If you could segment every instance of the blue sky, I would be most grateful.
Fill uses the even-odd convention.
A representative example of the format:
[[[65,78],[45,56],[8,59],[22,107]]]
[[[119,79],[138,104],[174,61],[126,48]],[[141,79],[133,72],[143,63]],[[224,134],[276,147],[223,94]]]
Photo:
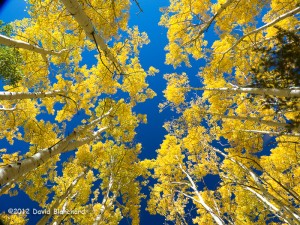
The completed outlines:
[[[130,26],[137,25],[140,31],[146,31],[151,42],[141,50],[140,56],[140,60],[146,71],[151,66],[153,66],[161,71],[154,77],[148,77],[149,86],[158,94],[155,98],[140,104],[135,107],[135,112],[140,113],[147,114],[148,123],[140,125],[137,130],[136,142],[142,143],[143,147],[140,158],[154,158],[156,155],[156,149],[158,149],[163,139],[166,132],[162,127],[164,123],[176,116],[173,112],[166,110],[159,114],[158,104],[164,101],[162,92],[165,88],[166,84],[163,75],[167,73],[171,73],[175,71],[179,72],[186,71],[195,83],[195,86],[200,84],[199,78],[195,78],[201,64],[201,62],[192,61],[193,68],[180,67],[174,71],[173,66],[168,66],[164,64],[165,58],[165,53],[164,48],[167,44],[166,29],[157,25],[161,16],[158,8],[168,6],[168,1],[164,0],[140,0],[139,2],[144,12],[140,13],[136,6],[132,0],[132,6],[129,24]],[[27,16],[25,9],[25,2],[18,0],[9,0],[0,11],[0,19],[7,23],[17,19],[21,19]],[[5,211],[9,208],[38,208],[38,204],[32,201],[21,191],[17,196],[13,197],[3,196],[0,197],[0,212]],[[141,224],[163,224],[164,219],[159,216],[150,216],[145,210],[146,205],[145,200],[142,204]],[[29,215],[29,224],[34,224],[38,221],[40,217],[36,215]],[[89,64],[94,57],[85,57],[83,64]],[[0,141],[1,148],[8,147],[6,141]],[[15,146],[22,148],[27,147],[17,142]],[[126,220],[122,220],[122,224],[127,224]],[[147,192],[147,187],[143,189]],[[77,118],[78,123],[81,119]]]

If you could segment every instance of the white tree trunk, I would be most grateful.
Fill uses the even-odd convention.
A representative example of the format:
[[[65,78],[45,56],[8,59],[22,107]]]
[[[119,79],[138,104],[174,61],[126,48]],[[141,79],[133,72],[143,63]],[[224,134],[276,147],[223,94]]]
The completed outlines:
[[[86,171],[82,172],[73,180],[73,181],[69,186],[63,195],[60,196],[56,198],[55,202],[52,204],[49,210],[50,212],[49,214],[45,214],[38,222],[37,225],[43,225],[47,223],[49,219],[53,216],[54,212],[54,210],[57,210],[62,201],[66,200],[66,198],[70,195],[72,191],[75,187],[80,179],[86,174]]]
[[[94,140],[103,132],[108,128],[104,127],[97,131],[90,137],[80,140],[76,140],[76,136],[77,136],[74,132],[65,139],[58,143],[52,147],[41,150],[32,156],[23,160],[13,163],[9,164],[2,168],[0,168],[0,186],[2,186],[9,182],[13,179],[17,179],[26,173],[35,169],[47,161],[54,156],[61,153],[70,151],[75,149],[85,144],[87,144]]]
[[[51,50],[47,50],[35,45],[30,44],[26,42],[20,40],[16,40],[6,36],[0,34],[0,44],[5,45],[10,47],[26,49],[27,50],[39,53],[43,55],[48,55],[46,54],[58,56],[63,55],[61,54],[67,50],[65,49],[64,49],[58,52]]]
[[[300,12],[300,7],[296,7],[296,8],[284,14],[279,16],[275,19],[272,21],[256,29],[244,35],[233,44],[229,49],[222,53],[222,54],[226,54],[227,53],[233,49],[242,41],[247,37],[258,32],[263,30],[273,25],[286,18],[294,15]]]
[[[241,120],[247,121],[251,121],[266,125],[268,126],[280,128],[289,128],[290,124],[277,122],[266,120],[261,119],[263,118],[250,117],[236,116],[232,116],[215,113],[209,113],[214,116],[218,116],[222,118],[223,119],[231,119],[238,120],[243,121]],[[299,127],[296,127],[292,129],[295,130],[299,130]]]
[[[249,174],[252,179],[262,193],[263,194],[256,195],[263,203],[268,205],[273,210],[277,209],[276,212],[281,215],[283,219],[287,221],[291,224],[299,225],[300,223],[300,217],[297,213],[297,210],[291,205],[287,205],[283,203],[276,197],[269,193],[267,189],[264,187],[263,183],[259,177],[260,176],[257,176],[255,172],[245,166],[245,165],[224,153],[220,150],[213,147],[211,148],[216,152],[220,153],[222,155],[226,158],[240,166],[245,172]],[[273,201],[278,207],[274,206]],[[252,194],[254,190],[252,188],[251,190]],[[286,215],[290,216],[288,217],[284,216]]]
[[[51,221],[52,225],[60,225],[62,221],[66,218],[65,214],[60,214],[56,219],[56,220],[52,222]],[[68,204],[68,200],[63,204],[62,211],[64,212],[66,211]],[[75,193],[71,198],[72,200],[73,196],[76,197],[77,193]]]
[[[300,88],[285,88],[281,89],[271,88],[247,88],[239,87],[229,88],[223,87],[225,88],[189,88],[192,90],[214,91],[226,92],[245,93],[261,95],[271,95],[279,97],[295,97],[300,98]]]
[[[58,90],[53,90],[55,91],[41,92],[12,92],[0,91],[0,100],[14,100],[29,99],[33,99],[49,97],[54,97],[56,96],[65,94],[65,92]]]
[[[107,207],[111,207],[116,197],[114,194],[113,197],[108,205],[106,207],[106,202],[108,201],[110,192],[114,182],[112,175],[111,174],[109,181],[107,192],[102,201],[101,205],[102,205],[99,213],[96,217],[94,222],[93,225],[97,225],[101,222],[102,218],[102,217],[104,213],[107,208]]]
[[[253,189],[249,187],[245,187],[245,189],[251,192],[265,204],[270,210],[271,211],[278,217],[288,224],[292,224],[288,221],[283,217],[282,216],[282,212],[267,199],[263,196],[257,192]]]
[[[69,13],[70,13],[80,26],[85,32],[88,37],[95,42],[95,43],[104,53],[107,58],[111,60],[111,61],[115,66],[118,71],[122,74],[124,74],[120,65],[116,58],[107,46],[104,39],[103,39],[99,33],[97,33],[90,19],[85,13],[81,6],[78,2],[77,0],[61,0],[61,1],[64,5]]]
[[[68,136],[49,148],[43,149],[38,152],[32,156],[23,160],[13,163],[7,165],[1,168],[0,169],[0,187],[8,183],[14,179],[17,179],[26,173],[35,169],[44,163],[52,157],[58,154],[72,150],[73,150],[85,144],[87,144],[99,137],[101,133],[108,129],[108,127],[104,127],[98,130],[91,135],[86,138],[77,141],[77,136],[82,135],[88,133],[87,131],[93,127],[98,123],[105,117],[111,113],[112,109],[111,109],[102,116],[98,118],[86,125],[82,126],[75,130]]]
[[[220,218],[216,212],[210,206],[206,204],[203,198],[199,192],[195,183],[191,177],[183,168],[181,164],[180,163],[180,168],[186,175],[188,179],[191,184],[191,186],[198,198],[198,201],[205,209],[213,218],[215,222],[219,225],[225,225],[224,221]]]
[[[268,131],[252,130],[241,130],[239,131],[248,132],[257,133],[261,134],[274,135],[282,135],[287,136],[300,137],[300,133],[295,133],[279,132]]]
[[[13,185],[16,181],[13,179],[12,181],[8,183],[3,187],[0,189],[0,196],[4,194],[8,194],[8,192],[12,187]]]

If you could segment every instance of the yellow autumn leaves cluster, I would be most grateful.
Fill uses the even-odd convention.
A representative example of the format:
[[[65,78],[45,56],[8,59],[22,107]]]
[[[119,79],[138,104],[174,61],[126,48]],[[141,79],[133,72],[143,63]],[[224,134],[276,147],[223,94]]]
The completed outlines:
[[[167,132],[154,159],[140,159],[139,155],[143,148],[135,139],[138,125],[148,122],[146,115],[136,113],[135,106],[157,95],[146,80],[160,71],[154,67],[144,68],[140,59],[140,49],[151,42],[146,33],[140,31],[137,26],[129,27],[130,1],[70,0],[31,0],[27,2],[30,17],[12,23],[13,37],[0,38],[0,42],[19,49],[22,58],[22,78],[16,86],[8,85],[0,93],[0,138],[8,141],[12,146],[0,152],[0,194],[16,195],[19,190],[23,191],[42,208],[52,213],[41,216],[38,224],[119,224],[125,216],[135,225],[140,224],[141,200],[146,197],[148,212],[163,216],[167,222],[178,224],[300,224],[300,164],[300,129],[299,106],[300,92],[291,79],[282,80],[285,85],[279,86],[269,80],[279,77],[263,70],[264,62],[288,46],[290,40],[299,40],[299,4],[294,1],[273,0],[269,1],[227,0],[212,1],[204,0],[170,0],[169,6],[161,9],[162,14],[159,24],[167,29],[166,63],[174,66],[174,71],[164,75],[167,85],[163,93],[165,100],[160,106],[161,110],[176,109],[176,117],[165,122],[164,127]],[[182,65],[192,67],[195,60],[206,61],[198,72],[202,82],[198,84],[190,81],[193,74],[177,72],[176,68]],[[6,223],[26,224],[25,215],[10,215],[2,213],[0,219]],[[85,211],[84,215],[54,215],[53,209]],[[14,148],[15,139],[25,144],[22,150]],[[94,58],[88,65],[84,65],[86,52]],[[287,62],[286,66],[298,71],[292,62]],[[142,186],[147,186],[151,193],[142,193]],[[288,39],[291,32],[295,39]],[[283,30],[285,37],[280,40]]]

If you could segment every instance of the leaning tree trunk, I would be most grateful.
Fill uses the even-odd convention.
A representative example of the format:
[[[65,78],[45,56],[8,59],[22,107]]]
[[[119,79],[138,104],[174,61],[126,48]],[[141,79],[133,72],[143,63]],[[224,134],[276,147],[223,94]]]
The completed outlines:
[[[218,214],[208,205],[205,202],[203,198],[199,192],[195,183],[191,177],[183,168],[181,164],[180,163],[180,168],[182,171],[187,177],[191,185],[191,187],[198,198],[197,202],[201,204],[210,215],[211,215],[215,222],[219,225],[225,225],[224,221],[220,218]]]
[[[99,213],[96,217],[94,221],[93,225],[99,225],[103,218],[103,214],[104,214],[106,209],[112,206],[112,205],[116,198],[116,197],[115,193],[112,198],[113,199],[110,199],[109,195],[113,185],[114,181],[112,174],[110,176],[107,192],[102,201],[101,205],[102,205]],[[106,205],[106,204],[109,199],[111,200],[108,205]]]
[[[108,129],[108,127],[104,127],[98,130],[91,135],[86,138],[77,141],[77,136],[79,136],[88,133],[88,130],[92,128],[98,124],[103,118],[108,116],[112,110],[111,108],[107,113],[91,122],[87,125],[80,127],[65,138],[60,141],[51,147],[41,150],[32,156],[17,162],[9,164],[1,168],[0,169],[0,187],[5,185],[14,179],[17,179],[28,172],[29,172],[43,164],[52,157],[58,154],[72,150],[73,150],[98,138],[104,131]]]
[[[76,186],[78,182],[86,173],[86,171],[83,171],[77,176],[69,186],[63,195],[59,196],[51,206],[49,210],[50,212],[49,214],[45,214],[38,222],[37,225],[43,225],[47,223],[49,219],[53,216],[54,212],[54,210],[58,209],[58,208],[62,201],[63,201],[70,195],[72,191]]]
[[[269,193],[267,189],[264,187],[263,183],[259,177],[255,172],[245,166],[245,165],[224,153],[220,150],[213,147],[212,146],[213,151],[214,151],[220,154],[231,161],[235,163],[245,171],[250,176],[261,192],[263,194],[254,193],[258,199],[268,206],[268,208],[272,210],[272,212],[276,212],[275,215],[282,219],[282,218],[290,224],[300,225],[300,217],[297,213],[297,209],[296,211],[293,206],[289,206],[283,203],[276,197]],[[253,193],[253,189],[249,190],[250,191]],[[278,206],[276,206],[271,202],[273,202]]]
[[[97,32],[96,31],[93,24],[92,24],[91,20],[86,14],[77,0],[61,0],[61,1],[64,5],[69,13],[72,15],[79,25],[85,32],[88,37],[95,42],[95,43],[104,53],[107,58],[111,60],[111,61],[119,72],[123,75],[124,73],[119,63],[116,58],[111,51],[107,46],[103,37]]]
[[[0,100],[14,100],[29,99],[33,99],[49,97],[62,96],[65,92],[58,90],[53,90],[55,91],[37,92],[14,92],[0,91]]]
[[[248,37],[253,34],[257,33],[271,26],[272,26],[286,18],[294,15],[300,12],[300,7],[296,7],[296,8],[290,11],[286,12],[286,13],[279,16],[277,18],[270,22],[248,33],[244,35],[239,39],[228,49],[224,52],[222,53],[223,55],[227,53],[233,49],[241,42],[247,37]]]
[[[193,90],[198,91],[196,90],[203,91],[209,91],[222,92],[226,92],[231,93],[229,92],[240,93],[245,93],[261,95],[271,95],[279,97],[293,97],[300,98],[300,88],[284,88],[280,89],[274,88],[249,88],[237,87],[229,88],[225,87],[215,88],[197,88],[191,87],[189,88],[184,88],[186,89]]]
[[[58,52],[51,50],[44,49],[36,45],[33,45],[26,42],[20,40],[16,40],[6,36],[0,34],[0,44],[11,47],[16,48],[20,48],[39,53],[43,55],[48,55],[46,54],[52,55],[59,56],[63,54],[66,50],[64,49]]]

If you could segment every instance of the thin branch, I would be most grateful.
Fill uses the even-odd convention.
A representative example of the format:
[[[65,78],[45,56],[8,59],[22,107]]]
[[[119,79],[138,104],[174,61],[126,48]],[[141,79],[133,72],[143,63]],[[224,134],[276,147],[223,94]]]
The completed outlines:
[[[140,11],[138,14],[142,12],[143,12],[143,10],[140,5],[138,1],[139,0],[133,0],[139,9]]]
[[[281,15],[272,21],[252,31],[248,33],[243,36],[232,45],[229,49],[222,53],[224,55],[233,49],[242,41],[247,37],[251,35],[259,32],[273,25],[286,18],[294,15],[300,12],[300,7],[298,7],[294,9],[282,15]]]

